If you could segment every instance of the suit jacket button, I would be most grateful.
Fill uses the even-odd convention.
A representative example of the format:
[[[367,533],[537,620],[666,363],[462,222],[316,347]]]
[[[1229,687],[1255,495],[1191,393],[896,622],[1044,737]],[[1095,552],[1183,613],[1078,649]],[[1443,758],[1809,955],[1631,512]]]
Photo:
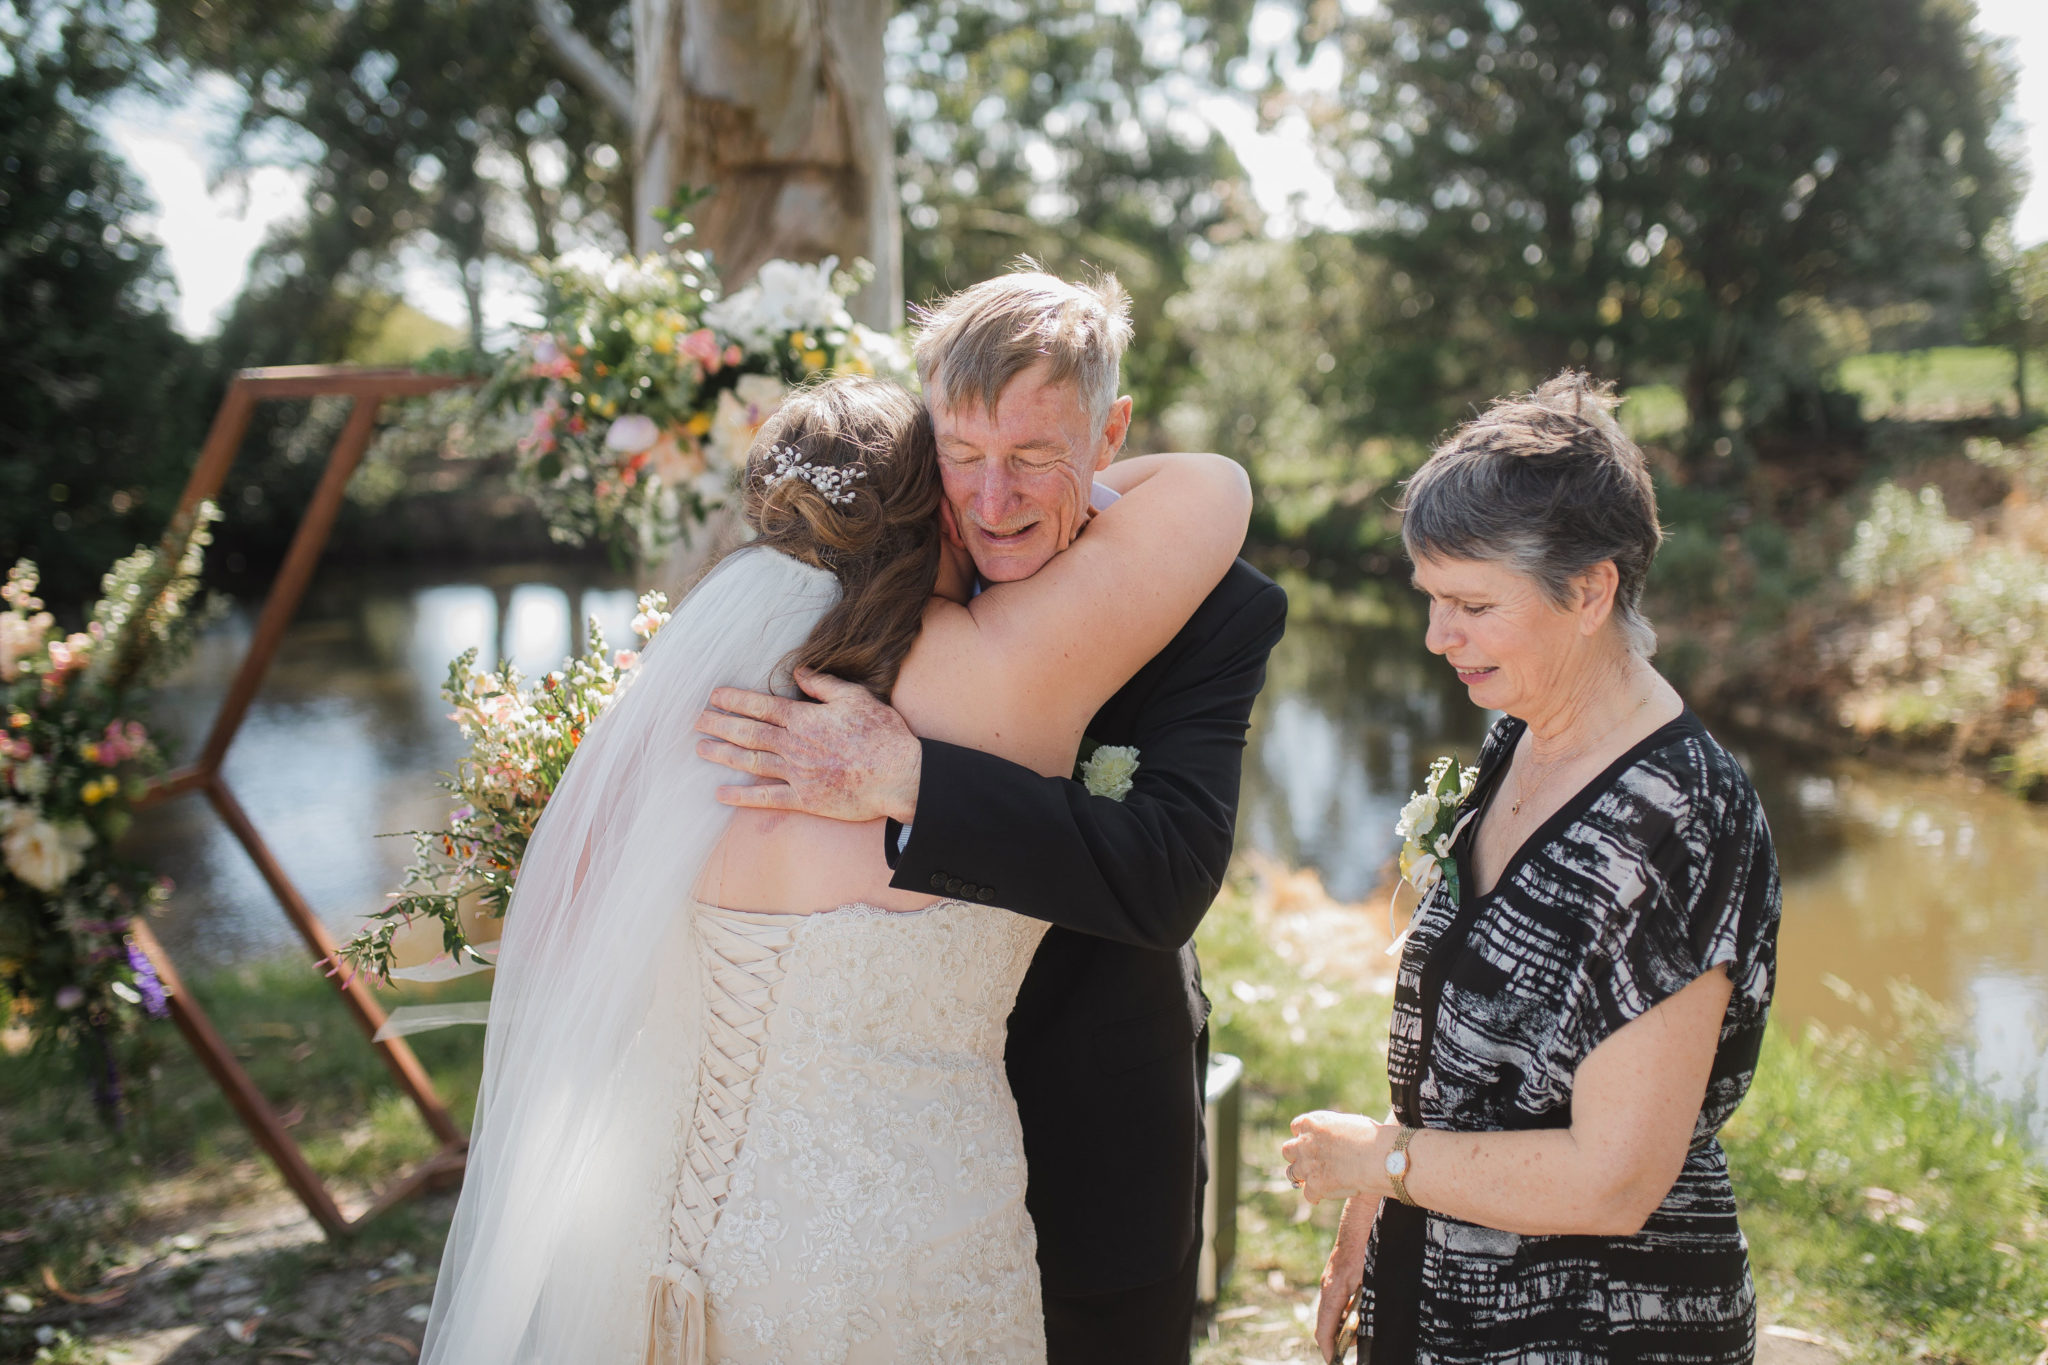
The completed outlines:
[[[934,872],[930,879],[930,884],[933,890],[940,891],[945,889],[946,877],[943,872]]]
[[[964,882],[958,878],[949,878],[945,885],[946,892],[951,895],[958,895],[963,888]]]
[[[995,893],[993,887],[984,886],[977,889],[975,893],[975,898],[985,903],[992,903]]]

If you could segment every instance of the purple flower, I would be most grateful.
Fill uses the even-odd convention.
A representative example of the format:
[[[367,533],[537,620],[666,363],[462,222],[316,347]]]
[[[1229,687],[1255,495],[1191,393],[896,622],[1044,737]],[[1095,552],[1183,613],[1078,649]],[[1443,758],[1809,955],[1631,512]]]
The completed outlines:
[[[85,997],[83,990],[75,985],[68,985],[59,989],[54,996],[54,1003],[58,1009],[68,1011],[76,1009],[83,1004]]]
[[[131,939],[127,942],[128,959],[135,976],[135,985],[142,998],[143,1005],[149,1017],[161,1019],[168,1015],[167,997],[160,981],[147,957]]]

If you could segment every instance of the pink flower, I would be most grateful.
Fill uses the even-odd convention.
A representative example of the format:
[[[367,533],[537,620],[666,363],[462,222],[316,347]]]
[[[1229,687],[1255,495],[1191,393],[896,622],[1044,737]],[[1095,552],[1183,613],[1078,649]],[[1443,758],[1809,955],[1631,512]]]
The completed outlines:
[[[76,985],[68,985],[59,989],[54,998],[57,1009],[69,1011],[77,1008],[84,1002],[84,991]]]
[[[51,662],[50,673],[59,677],[77,668],[81,668],[88,662],[93,641],[90,636],[83,633],[74,633],[65,640],[51,642],[48,649]]]
[[[716,373],[722,366],[721,353],[712,330],[708,328],[701,328],[696,331],[680,336],[677,342],[678,353],[697,361],[707,373]]]
[[[578,375],[578,368],[573,358],[562,350],[552,337],[543,337],[533,346],[532,363],[529,371],[530,377],[574,380]]]
[[[488,722],[501,725],[508,723],[517,717],[522,709],[518,698],[509,694],[501,694],[487,699],[480,704],[479,711]]]
[[[629,670],[637,665],[639,658],[638,652],[630,649],[621,649],[615,652],[614,661],[614,667],[621,671]]]
[[[660,439],[661,433],[656,423],[647,415],[634,413],[621,416],[611,423],[605,438],[606,448],[622,454],[636,454],[647,450]]]
[[[744,352],[738,343],[727,345],[723,358],[727,366],[739,365],[744,357]]]

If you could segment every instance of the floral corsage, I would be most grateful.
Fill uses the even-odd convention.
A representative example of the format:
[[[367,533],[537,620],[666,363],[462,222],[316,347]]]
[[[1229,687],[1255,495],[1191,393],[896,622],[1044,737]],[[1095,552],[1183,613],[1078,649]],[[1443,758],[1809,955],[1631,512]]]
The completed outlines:
[[[1139,765],[1139,751],[1132,746],[1109,745],[1084,737],[1073,779],[1082,783],[1091,794],[1121,802],[1130,791]]]
[[[1398,862],[1401,880],[1426,898],[1439,880],[1446,881],[1453,901],[1459,897],[1457,866],[1450,853],[1459,828],[1470,813],[1464,807],[1476,784],[1478,768],[1458,766],[1453,756],[1445,755],[1432,761],[1424,787],[1405,804],[1396,825],[1396,833],[1403,839]],[[1399,951],[1415,925],[1412,917],[1408,929],[1394,935],[1388,950],[1389,956]],[[1393,924],[1393,900],[1389,904],[1390,932]]]

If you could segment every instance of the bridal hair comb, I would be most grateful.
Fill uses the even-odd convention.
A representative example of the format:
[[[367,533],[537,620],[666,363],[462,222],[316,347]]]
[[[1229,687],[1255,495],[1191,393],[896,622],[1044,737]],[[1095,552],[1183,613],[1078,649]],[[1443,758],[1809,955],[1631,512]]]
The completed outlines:
[[[859,464],[836,467],[822,466],[806,462],[797,448],[778,442],[768,452],[774,468],[763,471],[761,478],[763,487],[772,487],[789,479],[801,479],[812,484],[827,501],[835,505],[846,505],[854,500],[853,482],[866,478],[867,470]]]

